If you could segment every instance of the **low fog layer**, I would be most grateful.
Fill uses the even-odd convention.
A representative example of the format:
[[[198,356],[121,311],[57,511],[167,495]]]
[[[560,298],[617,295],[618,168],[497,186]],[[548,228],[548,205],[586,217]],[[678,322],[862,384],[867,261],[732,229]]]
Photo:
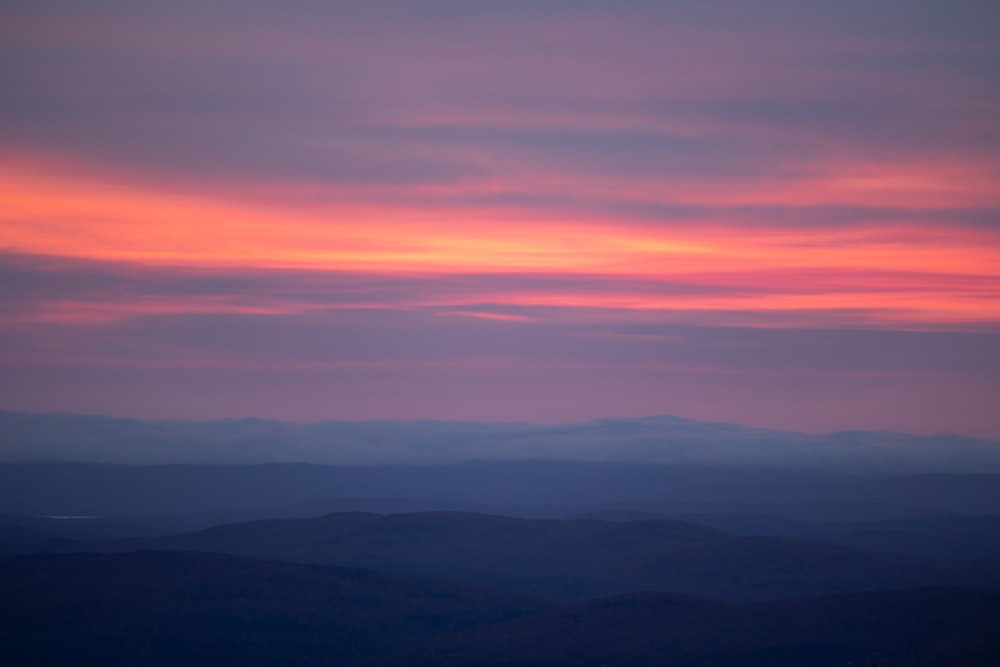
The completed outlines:
[[[61,461],[140,464],[192,463],[233,464],[272,462],[301,462],[344,465],[437,464],[476,460],[537,460],[739,465],[743,466],[812,468],[851,472],[906,473],[937,472],[1000,472],[1000,442],[950,435],[921,436],[889,432],[849,431],[818,435],[703,422],[667,416],[630,419],[603,419],[584,423],[557,425],[423,421],[385,421],[300,423],[250,418],[199,422],[183,421],[149,421],[66,414],[39,414],[0,412],[0,462],[50,462]]]

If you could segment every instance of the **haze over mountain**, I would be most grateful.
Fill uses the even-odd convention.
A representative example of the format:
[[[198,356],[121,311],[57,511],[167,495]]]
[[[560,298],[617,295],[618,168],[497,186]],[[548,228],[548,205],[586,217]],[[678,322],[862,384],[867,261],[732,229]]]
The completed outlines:
[[[0,464],[0,512],[57,516],[209,513],[209,521],[218,513],[237,512],[229,520],[275,517],[307,517],[340,510],[367,510],[392,513],[428,509],[461,509],[524,516],[556,516],[613,508],[659,514],[733,512],[776,515],[809,520],[843,521],[952,513],[967,514],[1000,513],[1000,475],[967,475],[865,476],[809,471],[614,463],[501,461],[429,466],[330,466],[303,464],[125,466],[93,464]],[[226,515],[212,523],[227,522]]]
[[[604,419],[582,423],[555,425],[437,421],[295,422],[249,418],[208,421],[149,421],[85,415],[0,412],[0,462],[89,462],[143,464],[188,463],[239,464],[270,462],[303,462],[346,465],[443,464],[474,460],[539,460],[718,465],[876,473],[1000,472],[1000,445],[998,441],[950,435],[928,436],[876,431],[847,431],[818,435],[691,420],[667,416],[630,419]]]
[[[664,417],[607,420],[557,426],[463,422],[329,422],[310,424],[251,419],[204,422],[154,422],[90,416],[0,413],[4,461],[0,465],[0,551],[25,555],[0,560],[0,581],[13,595],[1,657],[15,665],[42,665],[72,657],[80,664],[306,664],[333,654],[344,665],[660,665],[667,654],[676,666],[840,664],[877,657],[936,667],[954,656],[962,665],[989,665],[990,633],[998,614],[994,589],[1000,586],[1000,473],[994,473],[995,441],[860,431],[810,435]],[[349,573],[321,569],[328,565],[376,568],[382,573]],[[450,511],[403,513],[417,509],[488,511],[506,517]],[[941,585],[977,587],[984,590],[912,590]],[[815,600],[810,596],[866,592],[862,595]],[[498,587],[508,592],[481,592],[465,585]],[[349,508],[385,513],[326,513]],[[406,581],[401,575],[439,578]]]

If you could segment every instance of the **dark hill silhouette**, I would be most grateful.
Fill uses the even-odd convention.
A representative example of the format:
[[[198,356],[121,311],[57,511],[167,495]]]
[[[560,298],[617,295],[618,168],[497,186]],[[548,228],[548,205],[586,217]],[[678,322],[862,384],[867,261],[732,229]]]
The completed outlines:
[[[345,667],[422,667],[426,665],[567,667],[588,665],[700,667],[829,667],[849,665],[993,667],[1000,650],[1000,592],[945,588],[869,593],[744,605],[673,594],[642,592],[560,607],[490,589],[427,578],[387,574],[363,569],[285,563],[214,554],[182,552],[136,552],[123,554],[20,555],[0,558],[0,665],[19,667],[60,665],[158,667],[274,667],[318,665]]]
[[[816,540],[867,551],[902,554],[989,567],[1000,567],[1000,515],[974,516],[955,516],[943,515],[846,522],[804,521],[769,515],[696,513],[690,514],[663,514],[622,509],[610,509],[579,514],[573,518],[589,518],[618,521],[653,520],[680,520],[707,526],[740,535],[768,535]]]
[[[917,667],[994,667],[1000,651],[1000,592],[940,588],[859,594],[748,605],[731,605],[667,594],[645,593],[606,598],[496,625],[482,627],[428,641],[424,647],[393,656],[383,664],[407,667],[426,665],[586,667],[591,665],[697,667],[832,667],[854,666]]]
[[[1000,516],[936,516],[884,521],[826,526],[814,525],[808,534],[815,539],[860,549],[890,553],[904,553],[925,557],[986,566],[1000,566]]]
[[[32,665],[162,665],[219,666],[342,665],[366,664],[376,653],[434,635],[529,614],[547,608],[545,603],[506,593],[451,582],[379,573],[368,570],[265,561],[223,555],[168,552],[141,552],[115,555],[91,554],[13,556],[0,558],[0,663],[12,667]]]
[[[166,549],[208,551],[300,562],[330,563],[449,578],[507,588],[527,594],[566,599],[584,599],[620,593],[649,590],[669,591],[739,601],[768,600],[845,592],[949,584],[992,584],[1000,581],[995,572],[973,570],[901,556],[868,553],[819,542],[773,537],[743,537],[688,523],[673,521],[640,521],[621,523],[586,520],[529,520],[473,514],[441,512],[382,516],[364,513],[337,513],[305,520],[271,520],[221,526],[174,537],[124,541],[95,546],[100,550]]]
[[[678,502],[648,501],[633,501],[594,507],[566,518],[595,518],[611,520],[632,520],[636,518],[673,518],[720,515],[736,517],[746,515],[757,517],[768,517],[794,522],[849,523],[863,521],[893,520],[929,516],[956,514],[952,511],[926,506],[905,505],[871,502],[859,502],[845,499],[830,501],[759,502],[750,499],[741,501]]]

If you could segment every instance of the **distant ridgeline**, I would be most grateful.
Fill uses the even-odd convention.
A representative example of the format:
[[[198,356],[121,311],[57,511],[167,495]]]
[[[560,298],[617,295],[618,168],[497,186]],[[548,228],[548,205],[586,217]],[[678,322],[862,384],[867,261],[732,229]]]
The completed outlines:
[[[190,463],[236,464],[289,462],[343,465],[440,464],[482,460],[538,460],[718,465],[805,469],[882,474],[1000,472],[1000,442],[952,435],[921,436],[887,432],[849,431],[820,435],[703,422],[666,416],[631,419],[606,419],[576,424],[550,425],[430,421],[388,421],[303,423],[255,419],[204,421],[148,421],[79,415],[0,412],[0,462],[85,462],[147,464]]]

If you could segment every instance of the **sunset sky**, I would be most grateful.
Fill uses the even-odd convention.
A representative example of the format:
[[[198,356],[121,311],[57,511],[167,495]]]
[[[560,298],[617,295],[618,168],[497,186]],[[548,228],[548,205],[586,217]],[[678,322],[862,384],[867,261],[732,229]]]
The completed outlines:
[[[661,2],[646,0],[140,1],[17,0],[0,4],[0,409],[83,412],[147,418],[428,419],[559,421],[661,414],[816,432],[858,428],[1000,436],[1000,4],[990,0],[716,0]]]

